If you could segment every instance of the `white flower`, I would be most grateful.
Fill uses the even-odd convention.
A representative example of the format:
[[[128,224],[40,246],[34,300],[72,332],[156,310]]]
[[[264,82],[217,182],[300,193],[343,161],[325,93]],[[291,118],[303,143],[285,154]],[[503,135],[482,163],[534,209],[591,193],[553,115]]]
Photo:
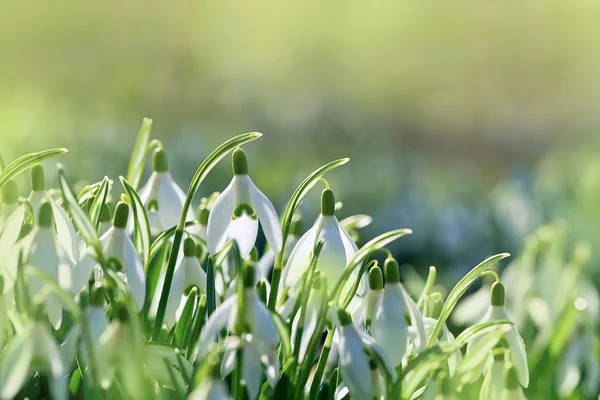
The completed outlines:
[[[508,364],[505,370],[505,385],[502,391],[500,396],[500,400],[527,400],[520,385],[519,384],[520,380],[518,376],[518,371],[514,365]]]
[[[129,288],[137,311],[141,310],[144,303],[146,287],[146,279],[143,264],[140,257],[126,232],[126,228],[129,211],[129,207],[126,203],[118,202],[114,215],[113,225],[100,239],[103,248],[104,256],[108,261],[112,260],[118,262],[118,267],[122,267]],[[78,293],[88,280],[97,264],[93,257],[91,249],[88,249],[73,271],[73,278],[72,291]]]
[[[234,176],[231,182],[216,200],[209,215],[207,230],[207,241],[208,249],[211,254],[217,254],[223,247],[229,238],[237,241],[242,258],[248,257],[255,243],[258,230],[258,222],[260,221],[266,238],[270,246],[276,253],[280,251],[282,244],[281,228],[277,214],[272,204],[268,199],[254,184],[247,174],[248,169],[246,156],[243,150],[238,148],[233,152],[233,168]]]
[[[320,279],[316,279],[307,301],[305,316],[302,326],[302,334],[300,342],[300,347],[298,355],[298,361],[303,362],[310,341],[315,334],[325,294],[321,288]],[[292,336],[291,338],[292,344],[295,344],[298,326],[301,316],[302,308],[300,308],[297,313],[293,321],[292,328]]]
[[[300,238],[293,250],[284,269],[282,282],[285,287],[293,286],[302,280],[302,276],[310,264],[311,255],[317,242],[322,239],[324,243],[319,256],[319,264],[320,273],[327,278],[328,290],[333,290],[339,281],[347,266],[358,250],[356,245],[350,236],[339,224],[334,214],[335,210],[335,201],[333,191],[326,189],[322,192],[321,205],[321,214],[310,229]],[[362,295],[366,291],[363,284],[363,288],[359,288],[358,293]]]
[[[487,368],[484,374],[484,380],[480,389],[479,400],[499,400],[504,387],[505,380],[504,373],[505,363],[504,354],[500,355],[494,355],[494,359]]]
[[[378,353],[385,363],[385,367],[391,375],[393,380],[397,380],[397,375],[382,349],[374,340],[365,333],[358,330],[352,323],[351,317],[346,311],[340,310],[337,314],[336,322],[339,329],[339,340],[337,344],[339,356],[339,369],[343,382],[348,388],[353,399],[362,399],[369,400],[380,397],[382,389],[380,386],[382,381],[379,372],[373,371],[376,367],[366,352],[367,349]]]
[[[207,277],[198,260],[195,256],[196,248],[194,240],[190,238],[186,238],[183,247],[184,256],[178,263],[175,268],[164,317],[164,322],[170,330],[176,319],[177,310],[184,305],[185,301],[184,295],[195,285],[201,292],[206,290]],[[149,313],[150,318],[155,318],[157,313],[165,277],[166,271],[164,267],[156,287]]]
[[[523,387],[528,387],[529,381],[529,373],[527,361],[527,356],[524,342],[517,329],[516,326],[512,326],[510,330],[505,337],[508,342],[511,359],[517,374],[519,381]],[[504,287],[501,283],[497,282],[492,285],[491,292],[491,306],[479,324],[497,320],[505,320],[512,321],[509,316],[505,307],[505,291]],[[477,342],[477,340],[473,340],[467,346],[467,354],[471,353],[470,352]],[[476,378],[482,373],[480,372],[474,377]]]
[[[0,363],[0,399],[13,399],[33,372],[46,373],[50,381],[51,398],[56,399],[67,399],[67,382],[65,378],[68,372],[63,363],[58,345],[48,330],[44,322],[36,321],[26,327],[23,332],[13,338],[3,354]]]
[[[177,225],[182,211],[186,195],[174,181],[168,169],[168,165],[165,150],[157,148],[153,154],[153,172],[147,182],[138,194],[147,211],[152,235],[157,235],[164,231]],[[187,214],[186,221],[195,221],[194,215],[190,207]]]

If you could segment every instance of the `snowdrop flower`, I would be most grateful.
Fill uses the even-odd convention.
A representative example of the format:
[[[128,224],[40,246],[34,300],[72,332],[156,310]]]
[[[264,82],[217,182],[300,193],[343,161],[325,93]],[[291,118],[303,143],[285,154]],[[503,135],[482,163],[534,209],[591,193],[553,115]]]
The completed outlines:
[[[325,295],[321,287],[321,279],[318,278],[314,280],[313,286],[306,304],[306,310],[303,323],[302,321],[302,336],[300,342],[300,347],[298,355],[298,361],[303,362],[309,343],[315,332],[321,312],[321,310]],[[293,321],[292,328],[292,343],[295,344],[297,332],[301,315],[301,309],[299,309]]]
[[[10,399],[14,398],[33,372],[47,374],[50,382],[50,390],[52,399],[67,399],[67,381],[65,377],[68,372],[63,363],[58,345],[43,321],[34,321],[10,341],[0,360],[0,399]]]
[[[397,376],[381,349],[367,334],[358,330],[353,324],[350,316],[345,310],[339,310],[337,314],[337,322],[339,329],[339,340],[337,344],[339,356],[339,369],[343,382],[348,388],[349,392],[353,399],[360,399],[370,400],[374,398],[378,398],[386,391],[381,387],[383,382],[375,366],[365,350],[369,348],[374,351],[377,351],[384,360],[388,369],[394,380]]]
[[[64,209],[57,204],[47,193],[45,189],[45,177],[43,168],[40,164],[36,164],[31,167],[31,179],[32,191],[28,199],[32,207],[34,214],[34,220],[37,221],[41,202],[45,199],[50,202],[52,207],[54,223],[59,240],[71,260],[75,262],[79,259],[80,255],[79,251],[81,241],[70,218]]]
[[[321,274],[326,277],[328,284],[328,290],[332,290],[336,286],[345,270],[347,265],[358,251],[357,246],[349,235],[339,224],[335,214],[335,200],[333,190],[326,189],[322,192],[321,201],[321,214],[310,229],[301,237],[291,253],[283,273],[282,281],[285,287],[293,286],[302,280],[302,276],[309,265],[312,252],[317,242],[322,239],[324,241],[318,263]],[[359,288],[359,294],[364,294],[365,288]]]
[[[508,364],[505,370],[505,387],[501,393],[500,400],[526,400],[526,398],[521,387],[520,382],[519,373],[516,367],[511,364]]]
[[[196,246],[194,240],[190,238],[186,238],[184,242],[183,249],[184,256],[176,266],[173,277],[164,318],[165,323],[169,329],[175,324],[177,309],[185,304],[184,294],[187,295],[192,287],[197,287],[199,292],[206,291],[206,285],[207,277],[196,256]],[[165,278],[166,270],[163,269],[155,291],[149,314],[150,318],[155,318],[157,313]]]
[[[10,216],[19,206],[18,201],[18,184],[13,180],[9,180],[2,189],[2,205],[0,217],[0,227],[7,221]]]
[[[141,310],[144,303],[146,287],[146,279],[142,262],[140,257],[126,231],[129,210],[129,206],[124,203],[120,202],[116,205],[113,221],[113,226],[100,238],[106,259],[116,261],[119,267],[122,267],[129,288],[137,311]],[[76,267],[81,269],[76,275],[90,277],[94,265],[88,259],[79,263]]]
[[[529,381],[529,373],[528,369],[527,358],[524,341],[520,335],[516,326],[512,326],[510,331],[505,335],[508,342],[510,356],[519,381],[523,387],[528,387]],[[491,305],[486,314],[480,322],[481,323],[497,320],[506,320],[511,321],[509,316],[505,307],[505,290],[503,285],[499,282],[495,282],[491,288]],[[469,343],[467,347],[467,355],[475,345],[478,340],[474,340]],[[476,377],[480,376],[480,372]]]
[[[217,338],[218,333],[225,328],[229,331],[234,331],[236,323],[242,318],[252,334],[244,334],[226,349],[221,368],[221,374],[225,376],[232,372],[235,366],[235,354],[240,345],[244,349],[242,375],[247,384],[247,389],[250,400],[257,398],[260,390],[262,375],[262,365],[263,361],[267,364],[266,375],[270,385],[274,387],[277,381],[280,367],[276,353],[276,349],[279,342],[279,336],[271,316],[265,305],[261,302],[254,288],[255,272],[253,266],[247,266],[244,279],[244,315],[240,317],[238,309],[238,296],[234,295],[230,297],[218,307],[210,316],[202,330],[198,346],[198,357],[202,360],[206,355]]]
[[[18,243],[15,250],[25,248],[26,263],[34,267],[52,279],[63,288],[68,289],[71,283],[71,273],[72,265],[57,237],[53,223],[53,211],[50,203],[45,200],[40,203],[37,224],[32,232]],[[49,294],[44,297],[44,307],[52,326],[56,329],[60,328],[62,321],[62,304],[57,295]],[[30,296],[35,297],[45,285],[43,280],[35,276],[29,276],[28,285]],[[17,263],[15,263],[10,274],[5,274],[5,277],[11,276],[13,283],[16,278]]]
[[[228,238],[236,240],[242,257],[247,259],[255,243],[258,230],[258,222],[260,221],[266,238],[270,246],[277,254],[280,250],[282,245],[281,227],[278,216],[272,204],[268,199],[254,184],[248,175],[248,167],[246,153],[240,147],[233,152],[232,162],[234,177],[225,190],[218,196],[209,214],[207,230],[207,243],[209,252],[214,255],[222,249]]]
[[[501,343],[496,347],[492,362],[487,367],[484,373],[484,379],[480,391],[479,400],[499,400],[504,387],[505,381],[504,371],[506,363],[505,362],[505,351],[506,349],[505,344]]]
[[[153,171],[148,181],[140,191],[139,194],[141,200],[148,213],[148,217],[152,234],[157,235],[166,230],[177,225],[185,200],[186,195],[182,190],[174,181],[168,169],[168,165],[166,153],[165,149],[157,148],[153,154]],[[192,210],[189,209],[187,214],[186,221],[193,221],[195,220]]]
[[[422,348],[425,343],[425,331],[422,318],[414,303],[401,284],[400,279],[399,265],[395,259],[389,258],[385,260],[384,268],[386,281],[382,298],[376,307],[374,316],[371,326],[371,332],[376,342],[384,348],[394,366],[400,365],[407,349],[408,329],[407,315],[411,317],[412,323],[417,328],[417,333],[415,342],[418,349]]]
[[[365,299],[364,321],[366,330],[370,331],[372,322],[376,312],[377,307],[382,299],[384,293],[383,288],[383,277],[381,269],[377,266],[374,266],[369,272],[368,276],[369,286],[369,290]]]

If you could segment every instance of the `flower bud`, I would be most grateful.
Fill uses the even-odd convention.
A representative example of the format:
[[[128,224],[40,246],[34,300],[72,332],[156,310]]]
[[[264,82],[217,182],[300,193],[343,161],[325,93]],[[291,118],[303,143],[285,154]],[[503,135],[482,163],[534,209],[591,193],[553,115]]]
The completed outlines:
[[[232,166],[234,175],[248,175],[248,165],[246,153],[243,149],[238,147],[234,151],[232,155]]]
[[[195,257],[196,253],[196,245],[193,239],[188,237],[184,241],[183,247],[184,257]]]
[[[208,222],[209,215],[209,211],[206,205],[205,204],[201,204],[198,210],[197,219],[200,225],[203,226],[207,226]]]
[[[40,205],[38,219],[38,225],[41,227],[51,227],[53,224],[53,212],[51,204],[45,200],[43,200]]]
[[[96,306],[103,306],[104,304],[106,292],[103,286],[100,282],[96,282],[92,287],[90,298],[90,304]]]
[[[333,191],[330,189],[326,189],[322,191],[321,202],[321,214],[324,216],[331,216],[335,215],[335,197]]]
[[[400,275],[399,266],[397,262],[394,258],[387,258],[384,264],[384,268],[386,283],[393,284],[400,282]]]
[[[153,171],[158,172],[167,172],[168,170],[168,164],[167,160],[166,151],[165,150],[160,148],[156,148],[153,154],[152,164],[153,166]]]
[[[349,313],[346,311],[342,309],[338,310],[338,316],[340,323],[341,326],[345,326],[353,324],[352,323],[352,319]]]
[[[36,192],[40,192],[45,190],[45,180],[44,169],[41,164],[34,164],[31,168],[30,172],[31,176],[32,191]]]
[[[125,203],[119,202],[115,209],[113,220],[113,225],[115,228],[126,229],[127,223],[129,212],[129,206]]]
[[[383,288],[383,277],[381,269],[377,266],[374,266],[374,267],[370,269],[368,276],[369,286],[371,290],[382,290]]]
[[[256,285],[254,285],[255,277],[255,270],[253,265],[249,265],[245,267],[244,282],[244,288],[252,288]]]
[[[505,290],[503,285],[499,282],[494,282],[496,283],[492,284],[491,291],[491,305],[494,306],[504,306],[505,304]]]

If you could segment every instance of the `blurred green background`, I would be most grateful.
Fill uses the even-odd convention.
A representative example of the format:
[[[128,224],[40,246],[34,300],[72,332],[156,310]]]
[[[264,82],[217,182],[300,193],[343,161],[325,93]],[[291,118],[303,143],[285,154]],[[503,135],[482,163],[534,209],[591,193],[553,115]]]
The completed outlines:
[[[170,154],[171,171],[184,190],[196,167],[213,148],[231,136],[248,131],[263,131],[265,138],[247,147],[253,179],[281,210],[295,187],[311,171],[334,158],[349,156],[351,163],[327,177],[343,204],[342,216],[360,212],[376,218],[365,237],[393,227],[410,227],[416,232],[397,249],[407,263],[438,265],[449,274],[457,276],[491,253],[519,250],[523,236],[540,224],[558,219],[569,220],[573,239],[584,238],[597,244],[600,219],[600,148],[597,142],[600,114],[600,8],[592,2],[543,1],[539,2],[379,2],[226,2],[25,2],[0,4],[0,153],[7,162],[24,153],[62,145],[71,151],[60,159],[73,179],[96,181],[107,175],[114,179],[125,173],[139,124],[144,116],[154,118],[153,137],[162,140]],[[223,162],[200,189],[205,194],[224,188],[231,175],[229,162]],[[310,221],[317,212],[315,194],[303,209]]]

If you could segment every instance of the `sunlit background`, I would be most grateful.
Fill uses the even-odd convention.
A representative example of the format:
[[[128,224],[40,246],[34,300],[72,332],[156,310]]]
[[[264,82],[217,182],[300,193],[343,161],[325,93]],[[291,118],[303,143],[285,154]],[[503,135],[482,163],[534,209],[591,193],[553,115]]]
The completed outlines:
[[[6,162],[24,153],[51,147],[68,147],[71,152],[60,158],[72,180],[98,181],[106,174],[114,179],[125,173],[137,131],[143,117],[153,118],[153,137],[161,140],[169,151],[171,171],[184,190],[196,167],[213,148],[228,138],[247,131],[263,131],[264,139],[247,146],[252,177],[281,210],[298,183],[311,171],[333,159],[348,155],[352,162],[327,177],[343,205],[341,216],[364,212],[375,217],[364,238],[392,227],[411,227],[416,233],[396,250],[403,260],[422,268],[435,263],[450,281],[490,254],[504,251],[519,252],[524,236],[540,224],[566,219],[571,237],[600,245],[600,147],[597,140],[600,123],[600,9],[589,2],[481,2],[448,5],[444,2],[385,3],[331,2],[254,2],[216,3],[181,1],[165,4],[154,2],[83,3],[79,2],[29,2],[0,6],[0,153]],[[229,161],[223,161],[201,188],[203,195],[224,188],[231,175]],[[309,221],[318,211],[315,194],[302,210]],[[598,279],[600,252],[593,245],[592,269]],[[21,179],[23,195],[29,190]]]

